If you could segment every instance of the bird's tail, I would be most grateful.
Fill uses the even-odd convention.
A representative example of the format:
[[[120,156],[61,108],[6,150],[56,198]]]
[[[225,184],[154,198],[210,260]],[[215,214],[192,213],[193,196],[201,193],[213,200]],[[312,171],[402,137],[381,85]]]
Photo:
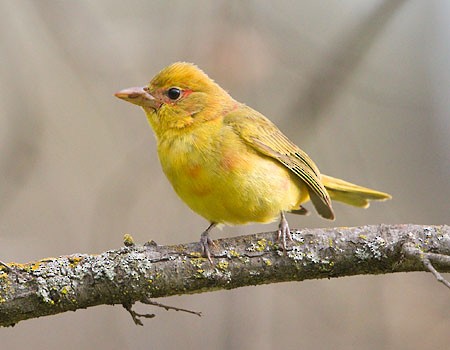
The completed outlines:
[[[353,206],[365,208],[369,206],[371,200],[379,200],[381,201],[393,198],[389,194],[371,189],[347,182],[346,181],[322,174],[321,179],[331,198],[333,200],[339,201]]]

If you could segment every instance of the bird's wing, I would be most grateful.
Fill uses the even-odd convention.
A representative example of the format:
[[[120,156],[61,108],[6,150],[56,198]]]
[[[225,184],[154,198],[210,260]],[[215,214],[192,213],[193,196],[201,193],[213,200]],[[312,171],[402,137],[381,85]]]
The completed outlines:
[[[224,123],[232,127],[237,134],[249,145],[259,152],[277,160],[285,166],[302,180],[307,186],[310,198],[319,214],[325,218],[330,219],[334,219],[334,215],[330,198],[320,179],[320,172],[315,164],[308,155],[292,142],[269,120],[261,114],[247,106],[243,105],[241,107],[228,114],[224,117]]]

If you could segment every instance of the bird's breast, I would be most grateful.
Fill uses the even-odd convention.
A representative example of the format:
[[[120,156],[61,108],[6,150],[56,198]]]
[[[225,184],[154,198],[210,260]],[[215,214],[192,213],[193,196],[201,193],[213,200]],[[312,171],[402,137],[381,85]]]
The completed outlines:
[[[233,224],[241,224],[251,222],[264,222],[271,221],[279,215],[280,210],[288,210],[298,205],[300,194],[300,183],[280,162],[259,153],[242,141],[239,136],[230,130],[222,128],[216,131],[209,129],[207,133],[197,132],[183,134],[167,139],[160,140],[158,147],[159,158],[164,171],[176,192],[189,207],[210,221]]]

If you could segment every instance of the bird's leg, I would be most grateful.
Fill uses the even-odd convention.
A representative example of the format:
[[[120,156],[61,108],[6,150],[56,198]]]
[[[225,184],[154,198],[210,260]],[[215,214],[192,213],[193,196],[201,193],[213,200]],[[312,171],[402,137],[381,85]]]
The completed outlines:
[[[209,232],[218,224],[214,222],[212,222],[208,227],[201,235],[200,242],[202,249],[202,254],[207,257],[211,264],[213,264],[209,247],[210,245],[213,246],[214,244],[213,240],[209,237]]]
[[[293,241],[289,226],[284,213],[282,210],[280,213],[280,220],[278,232],[278,240],[281,241],[283,250],[284,251],[286,252],[286,237],[291,241]]]

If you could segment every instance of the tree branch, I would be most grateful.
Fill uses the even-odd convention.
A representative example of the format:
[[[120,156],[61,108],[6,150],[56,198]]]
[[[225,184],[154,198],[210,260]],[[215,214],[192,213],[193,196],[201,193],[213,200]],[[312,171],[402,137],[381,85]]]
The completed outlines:
[[[136,301],[182,311],[190,311],[170,307],[153,302],[149,299],[179,294],[189,294],[254,285],[310,279],[338,277],[366,274],[378,274],[413,271],[431,271],[439,281],[450,287],[449,283],[438,272],[450,272],[450,226],[410,225],[373,225],[360,227],[292,230],[293,242],[289,242],[287,252],[283,253],[276,241],[276,233],[272,232],[217,240],[213,249],[213,265],[199,254],[199,243],[169,246],[158,246],[153,242],[136,246],[129,235],[125,237],[124,247],[97,255],[76,254],[21,264],[17,263],[0,264],[0,326],[11,326],[22,320],[60,313],[103,304],[122,304],[139,324],[138,317],[152,315],[140,315],[130,309]]]

